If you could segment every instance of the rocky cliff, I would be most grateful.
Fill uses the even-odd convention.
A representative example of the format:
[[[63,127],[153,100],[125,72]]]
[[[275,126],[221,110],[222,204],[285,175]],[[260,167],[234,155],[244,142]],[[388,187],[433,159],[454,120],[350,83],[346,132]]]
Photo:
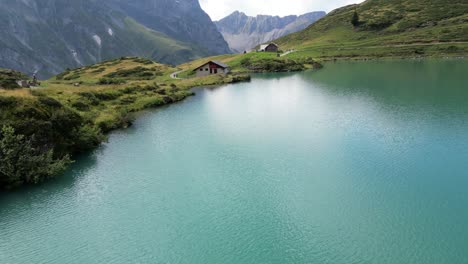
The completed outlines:
[[[241,12],[237,11],[215,23],[232,50],[239,52],[251,49],[258,45],[304,29],[319,19],[326,15],[326,13],[322,11],[309,13],[299,16],[294,15],[285,17],[261,15],[255,17],[251,17]]]

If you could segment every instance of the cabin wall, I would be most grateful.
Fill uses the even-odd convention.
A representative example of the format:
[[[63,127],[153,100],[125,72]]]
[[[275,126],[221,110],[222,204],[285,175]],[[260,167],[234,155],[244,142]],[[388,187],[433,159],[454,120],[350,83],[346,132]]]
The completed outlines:
[[[196,70],[196,76],[198,77],[202,77],[210,75],[219,74],[227,74],[229,73],[229,69],[227,68],[225,69],[220,67],[216,67],[212,65],[208,64],[204,65]],[[215,72],[216,69],[216,74]]]
[[[265,51],[268,52],[278,52],[278,47],[277,47],[273,45],[268,45],[270,46],[266,47]]]
[[[205,64],[207,65],[204,65],[198,69],[197,70],[197,77],[201,77],[210,75],[210,69],[209,64]]]

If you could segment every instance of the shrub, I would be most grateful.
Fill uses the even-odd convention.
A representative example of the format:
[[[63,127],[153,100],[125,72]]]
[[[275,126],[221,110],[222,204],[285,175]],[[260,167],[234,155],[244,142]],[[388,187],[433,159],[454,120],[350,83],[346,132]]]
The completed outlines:
[[[91,73],[97,73],[95,74],[100,73],[101,73],[105,71],[107,69],[104,67],[100,67],[102,68],[99,68],[95,70],[91,71]]]
[[[98,82],[99,85],[117,85],[124,84],[126,81],[124,79],[118,78],[113,78],[103,77],[105,78],[100,78]]]
[[[251,63],[250,58],[246,57],[247,58],[243,58],[240,62],[241,66],[246,67],[250,65]]]
[[[65,71],[57,75],[56,78],[58,80],[63,80],[64,77],[69,74],[71,70],[70,70],[68,67]]]
[[[99,100],[95,95],[94,93],[90,92],[80,92],[79,95],[84,98],[88,99],[91,105],[99,105],[100,101]]]
[[[0,96],[0,108],[5,108],[9,107],[14,106],[17,104],[17,99],[14,97],[4,97]]]
[[[75,80],[80,78],[80,74],[78,73],[74,73],[70,75],[66,75],[63,79],[67,81],[71,80]]]
[[[86,103],[80,100],[81,101],[77,101],[73,103],[72,102],[72,107],[80,111],[88,111],[90,108],[90,106]]]
[[[39,97],[39,102],[45,105],[56,108],[62,107],[62,104],[58,101],[50,97],[42,96],[43,97]]]
[[[148,59],[144,58],[136,58],[132,61],[139,63],[143,63],[141,64],[147,65],[154,64],[154,62]]]
[[[13,89],[20,88],[20,87],[16,82],[16,80],[12,79],[2,79],[4,80],[0,80],[0,88],[9,89]]]
[[[102,142],[107,138],[105,137],[100,129],[94,126],[88,124],[83,126],[78,130],[77,136],[77,140],[75,144],[76,148],[75,147],[75,152],[82,152],[90,150],[98,146]]]
[[[121,78],[130,79],[149,80],[155,77],[155,73],[157,73],[152,69],[145,68],[143,67],[139,66],[134,68],[128,69],[122,69],[105,75],[104,77],[109,78]]]
[[[137,98],[135,97],[137,96],[127,96],[120,99],[121,104],[125,105],[130,104],[135,102]]]
[[[354,11],[353,15],[351,19],[351,23],[354,27],[358,27],[360,23],[359,19],[359,15],[358,15],[357,11]]]
[[[12,188],[26,183],[37,184],[62,172],[71,161],[68,155],[58,159],[54,159],[54,154],[52,149],[41,148],[34,146],[34,136],[28,137],[22,135],[16,134],[15,130],[10,126],[3,126],[0,132],[0,188]]]
[[[99,99],[100,100],[107,101],[114,100],[120,97],[122,95],[117,91],[102,91],[100,92],[96,92],[94,93],[95,97]]]

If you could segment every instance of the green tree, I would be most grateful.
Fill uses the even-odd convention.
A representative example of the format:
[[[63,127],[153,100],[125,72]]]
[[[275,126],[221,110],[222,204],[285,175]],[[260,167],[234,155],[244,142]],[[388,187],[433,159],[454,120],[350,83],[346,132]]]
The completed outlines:
[[[24,184],[36,184],[54,176],[62,172],[71,161],[68,155],[60,159],[55,160],[53,150],[43,147],[39,148],[34,146],[34,136],[28,138],[23,135],[16,134],[14,128],[10,126],[3,126],[0,132],[0,188],[12,188]]]
[[[354,11],[351,21],[351,24],[355,27],[359,26],[360,25],[359,16],[357,12],[358,11]]]

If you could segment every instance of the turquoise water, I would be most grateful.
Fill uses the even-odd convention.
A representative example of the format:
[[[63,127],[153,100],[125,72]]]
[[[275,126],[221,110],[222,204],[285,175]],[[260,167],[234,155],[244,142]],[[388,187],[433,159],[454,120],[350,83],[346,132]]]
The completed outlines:
[[[291,74],[256,75],[252,82],[196,91],[197,95],[181,103],[142,114],[132,128],[112,133],[108,143],[89,155],[80,158],[63,177],[43,185],[0,196],[0,263],[196,263],[394,263],[449,264],[468,263],[468,61],[453,60],[330,63],[322,71]]]

